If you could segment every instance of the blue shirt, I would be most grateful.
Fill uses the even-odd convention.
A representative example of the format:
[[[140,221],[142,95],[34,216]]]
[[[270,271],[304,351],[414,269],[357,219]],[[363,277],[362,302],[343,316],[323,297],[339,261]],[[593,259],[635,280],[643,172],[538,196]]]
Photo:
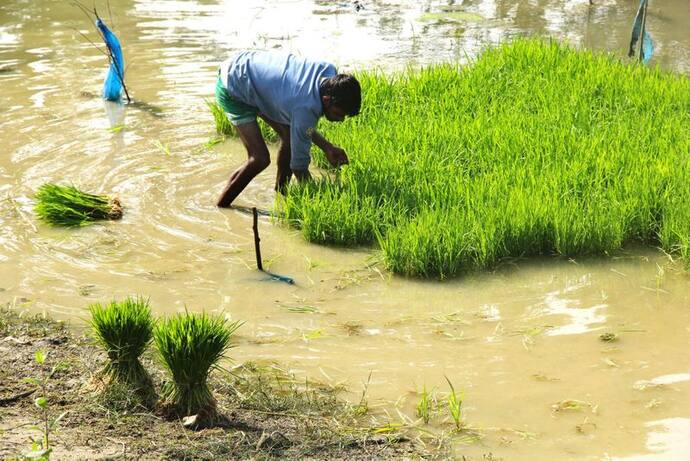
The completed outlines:
[[[256,108],[269,119],[290,126],[291,160],[290,167],[294,170],[306,170],[311,160],[310,155],[311,139],[307,130],[316,126],[319,118],[323,115],[319,87],[321,80],[337,74],[335,66],[326,62],[310,61],[296,55],[262,51],[243,51],[223,63],[220,72],[222,81],[231,97]]]

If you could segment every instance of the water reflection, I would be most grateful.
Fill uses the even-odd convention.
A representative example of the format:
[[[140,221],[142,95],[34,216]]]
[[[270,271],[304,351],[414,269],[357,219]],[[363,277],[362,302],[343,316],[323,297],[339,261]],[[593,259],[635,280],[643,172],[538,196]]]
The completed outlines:
[[[646,448],[653,453],[638,455],[620,458],[618,457],[610,458],[615,461],[678,461],[687,460],[690,452],[690,419],[678,417],[649,422],[645,426],[651,430],[647,435]]]
[[[587,307],[582,306],[588,301],[586,296],[582,296],[581,291],[591,291],[592,283],[591,275],[587,274],[578,279],[568,281],[565,288],[559,290],[548,292],[544,295],[543,302],[530,309],[530,315],[536,318],[554,316],[559,326],[553,326],[548,329],[546,335],[553,336],[580,334],[588,332],[600,327],[607,319],[605,312],[608,304],[596,303]]]

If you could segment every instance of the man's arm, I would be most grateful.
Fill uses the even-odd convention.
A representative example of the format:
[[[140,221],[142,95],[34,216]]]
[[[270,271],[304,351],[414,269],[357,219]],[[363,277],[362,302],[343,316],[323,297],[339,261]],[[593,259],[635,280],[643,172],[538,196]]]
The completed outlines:
[[[337,167],[350,163],[345,151],[341,148],[332,144],[313,128],[309,128],[307,132],[313,143],[325,153],[327,159],[331,164],[332,166]]]

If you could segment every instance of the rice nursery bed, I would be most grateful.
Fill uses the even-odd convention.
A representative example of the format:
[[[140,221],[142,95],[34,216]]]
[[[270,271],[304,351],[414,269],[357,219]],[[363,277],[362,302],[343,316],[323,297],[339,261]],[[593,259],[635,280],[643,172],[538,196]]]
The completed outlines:
[[[689,261],[690,252],[690,79],[620,60],[614,56],[582,51],[554,42],[524,38],[487,50],[471,65],[440,64],[390,75],[379,72],[359,72],[364,97],[362,114],[339,124],[322,124],[319,130],[349,153],[352,163],[341,172],[306,185],[293,185],[280,205],[288,222],[300,228],[308,241],[344,245],[379,244],[386,266],[395,273],[441,278],[496,265],[502,258],[546,254],[568,255],[606,254],[634,241],[658,246]]]

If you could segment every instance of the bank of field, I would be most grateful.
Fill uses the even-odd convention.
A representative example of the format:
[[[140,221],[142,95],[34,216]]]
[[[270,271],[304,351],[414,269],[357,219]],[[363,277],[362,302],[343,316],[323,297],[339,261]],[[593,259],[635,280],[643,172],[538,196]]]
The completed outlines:
[[[364,95],[362,114],[341,124],[323,123],[320,128],[328,138],[348,151],[352,163],[340,173],[307,186],[292,187],[282,205],[287,221],[299,227],[308,241],[346,245],[379,244],[386,266],[393,272],[417,276],[444,277],[493,266],[504,257],[552,254],[573,256],[610,253],[633,241],[659,246],[686,259],[690,258],[690,79],[637,65],[608,55],[576,50],[559,43],[523,39],[486,51],[468,67],[443,63],[391,75],[378,72],[360,72]]]

